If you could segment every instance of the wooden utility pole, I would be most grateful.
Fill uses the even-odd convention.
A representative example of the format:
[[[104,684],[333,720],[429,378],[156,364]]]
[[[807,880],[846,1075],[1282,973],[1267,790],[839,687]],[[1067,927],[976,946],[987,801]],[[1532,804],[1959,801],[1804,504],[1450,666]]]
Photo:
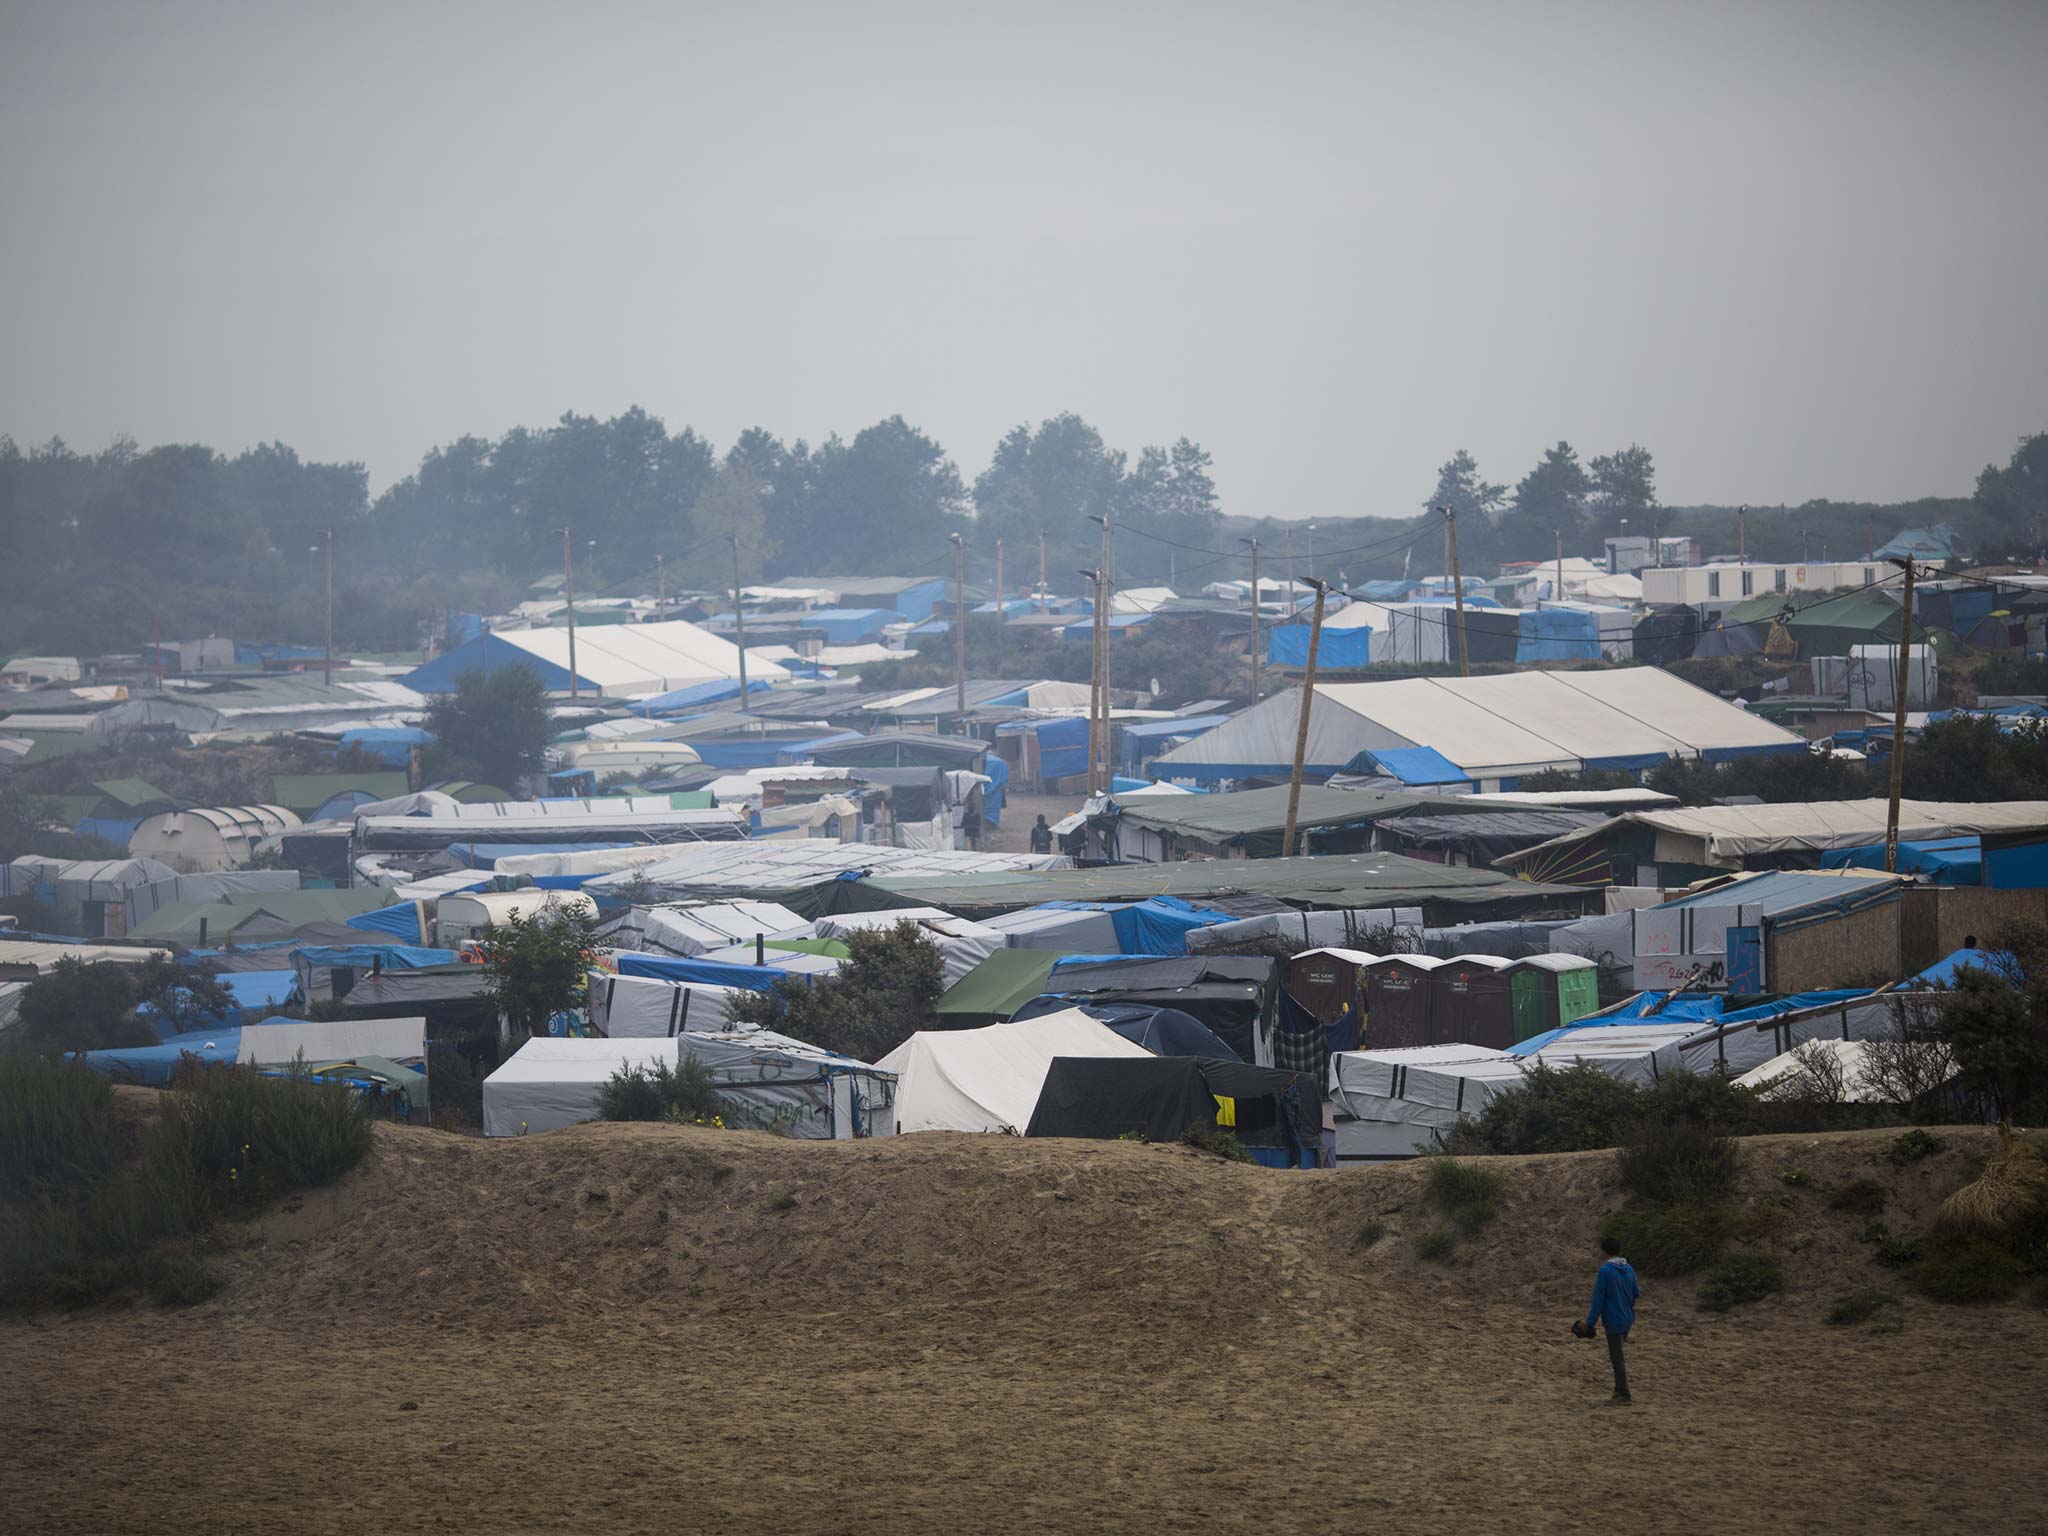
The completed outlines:
[[[1809,530],[1802,528],[1801,533],[1802,548],[1801,565],[1809,564]]]
[[[1039,612],[1043,613],[1047,611],[1048,603],[1045,534],[1042,528],[1038,534],[1039,556],[1038,603]]]
[[[958,728],[962,734],[966,733],[965,667],[966,663],[966,620],[967,610],[964,575],[964,537],[955,531],[947,535],[956,546],[955,679]]]
[[[1252,604],[1251,627],[1252,703],[1255,707],[1261,701],[1261,679],[1262,657],[1260,597],[1258,562],[1258,539],[1253,537],[1243,541],[1249,543],[1251,554],[1251,588]]]
[[[1101,562],[1098,572],[1096,607],[1100,682],[1098,693],[1099,726],[1091,735],[1093,750],[1100,762],[1091,762],[1091,793],[1106,792],[1109,786],[1108,764],[1110,755],[1110,714],[1112,563],[1111,520],[1106,513],[1096,519],[1102,527]]]
[[[330,528],[324,531],[325,543],[325,644],[323,670],[323,682],[330,687],[332,683],[333,642],[333,532]]]
[[[1457,631],[1460,677],[1470,677],[1468,640],[1454,508],[1447,505],[1444,509],[1447,527],[1447,537],[1457,618]]]
[[[1295,599],[1294,587],[1295,583],[1295,569],[1291,524],[1284,531],[1286,564],[1288,587],[1288,607],[1291,615]]]
[[[1874,541],[1874,523],[1871,515],[1866,513],[1866,546],[1865,559],[1873,558],[1876,547]]]
[[[1738,508],[1738,549],[1739,563],[1746,565],[1746,518],[1748,507],[1744,504]]]
[[[1560,528],[1556,533],[1556,576],[1554,587],[1553,600],[1559,602],[1564,601],[1564,579],[1562,565],[1563,558],[1562,549],[1562,533]]]
[[[1913,562],[1909,560],[1891,562],[1903,567],[1905,575],[1903,593],[1889,785],[1889,795],[1885,855],[1885,870],[1896,873],[1910,657],[1910,643],[1915,570]]]
[[[1088,760],[1085,792],[1090,795],[1096,792],[1097,740],[1100,720],[1099,707],[1101,689],[1103,593],[1102,572],[1098,569],[1079,572],[1091,583],[1091,665],[1088,722]]]
[[[738,653],[739,709],[745,713],[749,707],[749,690],[746,665],[746,652],[744,630],[744,605],[741,575],[739,540],[736,530],[730,536],[732,546],[736,635]]]
[[[1005,617],[1004,596],[1003,540],[999,537],[995,542],[995,608],[998,625],[1002,624]]]
[[[564,558],[564,593],[567,610],[568,666],[571,682],[570,694],[573,700],[580,696],[580,685],[577,673],[575,615],[573,603],[572,559],[570,529],[565,526],[562,531]]]
[[[1315,599],[1303,680],[1281,853],[1283,857],[1297,853],[1296,829],[1314,692],[1320,633],[1327,594],[1327,584],[1311,576]]]
[[[658,604],[657,617],[658,621],[666,621],[666,615],[665,556],[657,553],[658,588]]]

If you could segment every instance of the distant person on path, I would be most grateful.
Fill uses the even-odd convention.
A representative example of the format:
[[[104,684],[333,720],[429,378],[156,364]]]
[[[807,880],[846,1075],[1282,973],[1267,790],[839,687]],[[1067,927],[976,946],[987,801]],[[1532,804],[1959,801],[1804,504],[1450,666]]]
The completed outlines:
[[[1040,812],[1034,825],[1030,830],[1030,851],[1035,854],[1050,854],[1053,846],[1053,833],[1046,820],[1044,814]]]
[[[1632,1402],[1626,1370],[1625,1343],[1634,1321],[1635,1305],[1641,1290],[1632,1266],[1620,1254],[1620,1242],[1610,1235],[1599,1241],[1604,1260],[1598,1269],[1586,1320],[1575,1331],[1588,1340],[1594,1336],[1596,1323],[1605,1329],[1615,1388],[1609,1405],[1625,1406]]]

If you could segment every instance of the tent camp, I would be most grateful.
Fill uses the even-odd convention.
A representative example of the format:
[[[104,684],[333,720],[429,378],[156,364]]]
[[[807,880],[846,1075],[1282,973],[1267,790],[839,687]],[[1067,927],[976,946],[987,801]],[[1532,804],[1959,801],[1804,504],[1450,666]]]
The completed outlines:
[[[1051,1014],[1080,1003],[1135,1003],[1174,1008],[1190,1014],[1225,1042],[1242,1061],[1273,1066],[1278,964],[1271,956],[1071,956],[1060,959],[1048,977],[1044,993],[1013,1016],[1021,1020]]]
[[[635,907],[600,926],[598,939],[616,948],[686,957],[759,937],[767,938],[804,929],[805,923],[795,912],[772,902],[734,901],[671,907]]]
[[[650,1070],[657,1062],[675,1067],[680,1059],[674,1039],[627,1040],[533,1037],[486,1078],[481,1088],[485,1136],[518,1136],[555,1129],[596,1118],[600,1088],[614,1073],[637,1066]]]
[[[1303,1125],[1296,1073],[1220,1059],[1182,1056],[1138,1058],[1060,1057],[1052,1062],[1025,1132],[1026,1136],[1113,1139],[1136,1133],[1147,1141],[1175,1143],[1186,1134],[1230,1130],[1257,1161],[1284,1166],[1313,1166],[1320,1128]]]
[[[1805,741],[1656,668],[1633,668],[1608,671],[1529,671],[1486,676],[1414,678],[1383,682],[1318,684],[1304,760],[1310,772],[1323,776],[1342,771],[1364,752],[1430,747],[1482,790],[1513,789],[1521,776],[1548,770],[1641,770],[1674,757],[1715,761],[1744,755],[1806,751]],[[1164,779],[1202,781],[1285,775],[1290,769],[1300,709],[1299,690],[1285,690],[1158,759],[1153,768]]]
[[[1281,971],[1282,1007],[1292,1005],[1323,1029],[1328,1050],[1355,1049],[1365,1018],[1366,995],[1365,968],[1381,958],[1363,950],[1325,947],[1308,950],[1285,962]]]
[[[547,913],[573,914],[595,920],[598,908],[593,898],[579,891],[549,890],[531,887],[512,891],[451,893],[440,898],[436,908],[435,925],[438,945],[454,950],[519,914],[532,921]]]
[[[673,1037],[687,1030],[723,1029],[732,1023],[732,1009],[736,999],[753,994],[756,989],[702,982],[685,983],[654,977],[627,976],[594,970],[587,977],[587,1009],[590,1026],[598,1035],[616,1038]]]
[[[250,862],[264,841],[301,825],[300,817],[285,807],[271,804],[187,808],[142,819],[129,839],[129,854],[154,859],[179,872],[212,872],[237,868]]]
[[[949,1028],[977,1027],[1006,1020],[1041,994],[1060,953],[1052,949],[1008,948],[994,950],[973,969],[951,985],[935,1004],[934,1013]]]
[[[665,693],[691,684],[738,679],[741,662],[737,646],[690,622],[670,621],[578,630],[575,639],[576,685],[587,694],[617,697]],[[570,691],[569,633],[565,627],[488,632],[455,647],[398,680],[420,694],[452,693],[461,674],[472,670],[491,671],[519,665],[534,673],[548,692]],[[750,681],[787,682],[790,675],[786,668],[749,656],[746,666]]]
[[[897,1074],[896,1131],[900,1133],[941,1130],[1019,1134],[1029,1125],[1052,1062],[1059,1057],[1117,1057],[1150,1059],[1150,1054],[1079,1010],[1072,1008],[1028,1021],[994,1024],[981,1029],[920,1031],[876,1064],[878,1070]]]
[[[940,909],[928,907],[830,915],[818,919],[814,932],[821,939],[842,939],[856,931],[893,930],[898,924],[908,923],[940,952],[944,981],[951,988],[1004,946],[1004,936],[996,930],[962,919]]]

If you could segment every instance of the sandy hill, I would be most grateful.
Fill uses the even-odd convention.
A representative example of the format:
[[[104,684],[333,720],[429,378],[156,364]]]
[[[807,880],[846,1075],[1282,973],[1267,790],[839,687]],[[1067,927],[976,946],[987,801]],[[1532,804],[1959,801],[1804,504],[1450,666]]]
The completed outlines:
[[[1882,1157],[1886,1133],[1746,1141],[1749,1191],[1788,1202],[1768,1243],[1786,1263],[1786,1294],[1721,1317],[1695,1311],[1696,1281],[1650,1282],[1632,1351],[1638,1406],[1605,1410],[1604,1350],[1570,1340],[1565,1325],[1584,1306],[1602,1214],[1621,1202],[1611,1153],[1498,1161],[1508,1186],[1503,1216],[1445,1267],[1417,1259],[1411,1238],[1430,1224],[1415,1164],[1309,1177],[1231,1165],[1176,1147],[937,1136],[837,1145],[654,1126],[591,1126],[505,1144],[381,1127],[373,1161],[341,1184],[236,1233],[221,1296],[188,1312],[99,1312],[0,1327],[0,1348],[26,1386],[0,1395],[0,1425],[27,1529],[980,1530],[1237,1527],[1503,1530],[1683,1521],[1689,1529],[2036,1529],[2048,1315],[2020,1306],[1958,1311],[1907,1299],[1897,1335],[1823,1326],[1828,1299],[1862,1284],[1895,1284],[1827,1194],[1853,1178],[1881,1180],[1896,1230],[1919,1226],[1987,1151],[1988,1132],[1956,1130],[1942,1155],[1899,1170]]]

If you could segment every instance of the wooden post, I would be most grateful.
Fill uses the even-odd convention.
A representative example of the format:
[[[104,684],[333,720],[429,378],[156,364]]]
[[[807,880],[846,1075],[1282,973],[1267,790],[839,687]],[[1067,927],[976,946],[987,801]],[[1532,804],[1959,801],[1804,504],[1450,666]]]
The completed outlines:
[[[1897,674],[1885,852],[1885,870],[1896,873],[1897,861],[1905,729],[1915,568],[1911,559],[1892,562],[1902,566],[1905,572]]]
[[[1039,557],[1038,607],[1041,614],[1048,610],[1045,535],[1042,528],[1038,534]]]
[[[1282,845],[1282,857],[1291,856],[1299,851],[1296,846],[1296,828],[1310,722],[1321,626],[1325,607],[1327,584],[1311,576],[1310,581],[1316,593],[1305,667]]]
[[[1457,620],[1457,630],[1460,676],[1470,677],[1468,640],[1454,508],[1447,506],[1445,510]]]
[[[956,578],[955,649],[956,713],[958,717],[958,728],[962,734],[966,733],[965,665],[966,657],[966,628],[967,608],[964,577],[964,538],[956,532],[948,535],[956,546]]]
[[[1003,540],[999,537],[995,542],[995,602],[996,618],[999,626],[1005,619],[1004,598]]]
[[[1739,563],[1746,566],[1746,515],[1749,507],[1745,504],[1738,508],[1738,541]]]
[[[739,708],[743,713],[749,709],[749,692],[746,665],[746,651],[744,633],[744,609],[738,536],[736,531],[731,536],[733,562],[736,638],[738,653]]]
[[[576,665],[576,638],[573,596],[571,542],[570,529],[565,526],[562,530],[564,558],[564,592],[567,609],[568,665],[571,681],[571,694],[572,700],[580,696],[580,688]]]
[[[1563,557],[1562,550],[1562,533],[1560,528],[1556,533],[1556,579],[1553,600],[1561,603],[1564,599],[1564,582],[1562,566]]]
[[[325,645],[323,669],[323,683],[332,686],[333,635],[333,533],[331,527],[325,531]]]
[[[1252,681],[1251,703],[1255,706],[1261,701],[1262,650],[1259,577],[1258,562],[1258,539],[1254,536],[1249,540],[1251,551],[1252,614],[1251,641]]]
[[[665,555],[657,553],[658,598],[657,621],[666,621]]]

